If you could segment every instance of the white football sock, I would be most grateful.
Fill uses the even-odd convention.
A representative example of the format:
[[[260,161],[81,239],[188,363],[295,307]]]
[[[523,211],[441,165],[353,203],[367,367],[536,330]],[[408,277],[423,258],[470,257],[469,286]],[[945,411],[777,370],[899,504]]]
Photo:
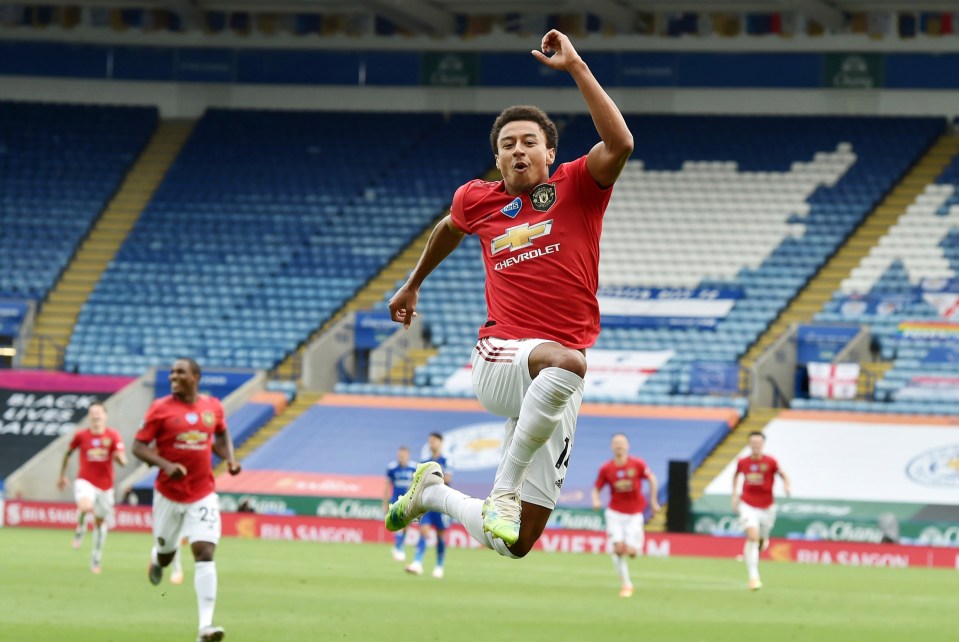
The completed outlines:
[[[182,573],[182,556],[181,551],[182,547],[178,547],[174,554],[174,557],[172,563],[173,572],[178,573]]]
[[[107,525],[105,521],[99,526],[94,525],[93,536],[93,559],[98,562],[100,561],[107,534]]]
[[[204,562],[197,561],[195,565],[194,582],[199,614],[199,629],[212,625],[217,595],[217,573],[214,561]]]
[[[575,373],[556,367],[542,369],[532,383],[523,399],[515,432],[497,473],[493,491],[518,492],[525,478],[534,455],[551,437],[573,395],[584,387],[584,380]]]
[[[614,567],[620,578],[622,586],[632,586],[627,560],[627,556],[613,554],[612,556]]]
[[[759,561],[759,543],[751,540],[747,540],[744,547],[744,557],[748,573],[749,580],[759,579],[759,573],[758,569]]]
[[[442,483],[423,489],[421,496],[423,505],[430,511],[436,511],[445,514],[462,523],[469,534],[480,543],[489,548],[494,548],[491,540],[491,536],[483,530],[482,510],[483,500],[468,496]]]
[[[150,552],[151,560],[152,564],[157,565],[159,565],[158,556],[158,551],[155,545],[151,549],[151,554]]]

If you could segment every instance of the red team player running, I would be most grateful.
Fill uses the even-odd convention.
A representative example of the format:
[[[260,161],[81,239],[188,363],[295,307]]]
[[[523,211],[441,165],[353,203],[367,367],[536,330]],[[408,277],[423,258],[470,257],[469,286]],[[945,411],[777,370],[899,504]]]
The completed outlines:
[[[63,491],[69,483],[66,472],[69,459],[74,450],[79,450],[79,470],[73,486],[77,508],[77,526],[73,542],[73,548],[80,548],[86,528],[86,517],[91,512],[95,521],[91,562],[91,571],[98,575],[101,571],[102,553],[107,533],[107,519],[111,516],[115,502],[114,487],[114,461],[122,467],[127,465],[124,443],[118,432],[106,426],[107,414],[103,403],[97,402],[90,405],[88,413],[90,427],[76,432],[63,459],[57,486]]]
[[[190,542],[195,561],[194,585],[198,603],[199,621],[198,641],[206,642],[224,639],[224,629],[212,624],[217,594],[217,577],[214,555],[221,533],[221,520],[212,467],[211,450],[227,461],[230,474],[237,475],[241,467],[235,460],[232,441],[228,432],[221,403],[218,399],[197,393],[201,373],[199,365],[193,359],[177,359],[171,368],[169,376],[172,394],[155,401],[148,411],[142,427],[136,435],[132,453],[140,459],[159,468],[153,502],[153,545],[148,579],[156,586],[162,580],[163,568],[171,564],[182,536]]]
[[[777,474],[782,478],[786,497],[790,495],[790,480],[774,458],[764,453],[765,436],[760,432],[752,432],[749,437],[750,454],[738,460],[736,471],[733,477],[732,507],[734,512],[738,512],[742,526],[746,533],[746,542],[744,548],[744,556],[749,578],[749,588],[754,591],[762,588],[758,568],[760,551],[768,545],[770,533],[775,523],[776,511],[773,494],[774,479]],[[739,494],[739,476],[743,477],[741,498]]]
[[[601,508],[600,490],[605,486],[610,486],[610,500],[605,515],[608,542],[611,546],[614,566],[621,580],[620,597],[631,597],[634,589],[629,573],[627,558],[634,558],[643,550],[644,536],[644,512],[646,508],[646,500],[642,492],[642,480],[646,479],[649,485],[650,505],[653,515],[660,510],[657,478],[642,459],[629,455],[629,441],[625,434],[619,433],[612,437],[611,446],[614,456],[600,468],[592,492],[592,503],[595,511]]]
[[[474,180],[460,187],[454,195],[450,214],[434,228],[423,254],[406,282],[389,302],[393,320],[408,327],[416,313],[419,289],[424,280],[458,245],[466,234],[475,234],[481,241],[486,274],[487,323],[481,330],[472,358],[473,387],[480,402],[491,412],[507,419],[502,456],[489,497],[484,501],[467,496],[443,484],[442,468],[435,462],[420,464],[408,491],[389,507],[386,528],[397,532],[426,511],[438,511],[459,520],[477,541],[507,557],[518,558],[528,554],[542,533],[559,495],[568,468],[587,366],[585,350],[593,345],[600,330],[597,298],[599,247],[603,218],[613,187],[633,149],[633,139],[622,115],[565,35],[553,29],[542,38],[540,49],[530,53],[543,65],[570,74],[580,91],[601,140],[584,155],[549,172],[556,158],[558,133],[554,122],[538,107],[516,106],[505,109],[494,122],[489,140],[503,181]]]

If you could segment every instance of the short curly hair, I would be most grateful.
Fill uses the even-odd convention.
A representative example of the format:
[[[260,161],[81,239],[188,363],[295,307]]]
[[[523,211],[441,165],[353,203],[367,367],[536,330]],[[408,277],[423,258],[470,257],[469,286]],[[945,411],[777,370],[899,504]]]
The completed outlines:
[[[531,105],[519,105],[506,108],[501,112],[494,122],[490,135],[490,144],[495,156],[498,152],[497,141],[502,128],[510,122],[519,121],[529,121],[537,123],[546,135],[546,148],[551,149],[556,149],[558,144],[558,133],[556,125],[542,109]]]

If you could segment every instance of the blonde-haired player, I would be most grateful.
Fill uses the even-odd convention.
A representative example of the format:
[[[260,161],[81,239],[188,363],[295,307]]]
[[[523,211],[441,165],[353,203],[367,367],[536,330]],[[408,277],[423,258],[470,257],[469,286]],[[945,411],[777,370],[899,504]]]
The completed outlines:
[[[749,588],[754,591],[762,587],[758,569],[760,551],[768,546],[770,533],[775,523],[776,511],[773,494],[774,479],[777,474],[782,478],[786,495],[790,496],[790,480],[774,458],[764,453],[765,437],[762,432],[752,432],[749,437],[750,454],[739,459],[733,480],[732,509],[739,514],[742,527],[746,533],[746,541],[744,547],[744,556],[749,578]],[[743,476],[741,496],[739,477]]]
[[[620,597],[630,597],[634,590],[626,559],[635,557],[643,550],[644,536],[644,515],[646,500],[642,493],[642,479],[648,480],[650,495],[650,508],[654,514],[659,511],[657,478],[642,459],[629,455],[629,441],[625,434],[619,433],[612,436],[611,447],[614,457],[601,467],[592,490],[592,503],[595,511],[601,508],[600,490],[607,484],[610,488],[610,500],[605,515],[608,542],[611,546],[614,566],[621,580]]]
[[[123,467],[127,464],[124,444],[118,432],[106,426],[107,414],[102,402],[95,402],[88,408],[89,428],[77,430],[63,459],[57,484],[58,490],[64,490],[70,482],[65,473],[69,459],[74,450],[79,449],[79,469],[74,485],[75,500],[77,505],[77,526],[73,540],[73,548],[80,548],[85,531],[87,515],[92,515],[95,521],[91,562],[91,571],[98,575],[101,571],[102,553],[107,533],[107,519],[111,516],[115,502],[113,462]]]

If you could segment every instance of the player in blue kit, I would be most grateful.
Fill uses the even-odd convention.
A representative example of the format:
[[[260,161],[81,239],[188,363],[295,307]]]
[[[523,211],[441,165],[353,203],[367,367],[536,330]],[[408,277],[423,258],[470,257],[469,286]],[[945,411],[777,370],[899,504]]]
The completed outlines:
[[[390,504],[394,502],[409,489],[417,464],[409,461],[409,450],[405,445],[398,448],[396,460],[389,464],[386,473],[386,481],[384,495],[384,512],[388,510]],[[395,533],[394,540],[395,544],[392,553],[393,559],[400,562],[405,561],[404,545],[406,530],[405,528]]]
[[[405,568],[407,572],[416,575],[421,575],[423,571],[422,561],[426,550],[428,536],[431,528],[435,531],[436,539],[437,562],[432,573],[433,577],[439,579],[444,576],[445,547],[445,533],[450,523],[450,518],[442,513],[431,511],[422,515],[420,519],[420,537],[413,562]],[[448,485],[452,478],[452,469],[442,451],[443,438],[441,434],[433,432],[429,435],[427,444],[430,455],[423,462],[435,462],[440,465],[444,473],[444,483]]]

